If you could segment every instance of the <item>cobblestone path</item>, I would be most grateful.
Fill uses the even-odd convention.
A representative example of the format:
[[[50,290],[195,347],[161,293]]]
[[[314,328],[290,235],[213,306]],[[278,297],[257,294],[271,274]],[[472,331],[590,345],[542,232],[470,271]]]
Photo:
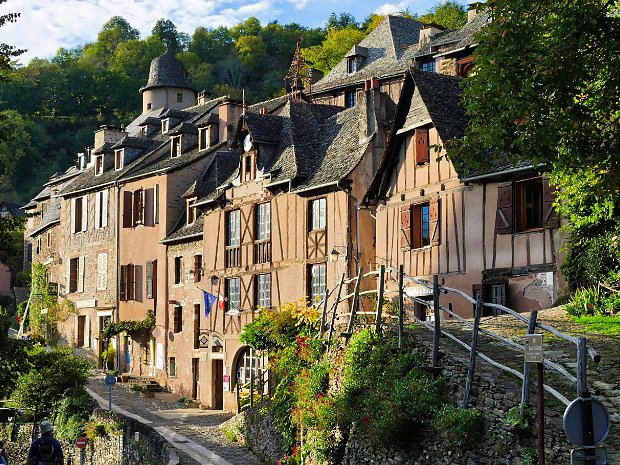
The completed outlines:
[[[260,465],[260,461],[247,450],[229,441],[218,427],[229,419],[232,415],[219,411],[182,408],[173,400],[173,395],[165,393],[156,393],[154,398],[145,398],[141,394],[132,392],[127,383],[117,383],[112,390],[113,411],[125,414],[154,428],[175,448],[179,457],[180,465]],[[108,401],[108,387],[104,385],[103,376],[93,376],[86,387],[102,407],[107,409]]]

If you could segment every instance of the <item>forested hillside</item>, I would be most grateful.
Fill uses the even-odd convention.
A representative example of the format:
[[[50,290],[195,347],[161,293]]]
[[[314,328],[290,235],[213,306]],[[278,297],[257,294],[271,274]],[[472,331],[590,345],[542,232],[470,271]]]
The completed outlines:
[[[60,48],[52,59],[34,59],[26,66],[14,68],[8,75],[8,81],[0,83],[0,114],[7,136],[0,141],[0,200],[11,200],[25,203],[39,191],[50,175],[57,171],[64,171],[75,159],[75,153],[92,144],[94,130],[101,124],[128,124],[141,110],[140,87],[146,83],[151,60],[169,48],[175,50],[188,71],[195,87],[213,96],[226,95],[237,97],[244,91],[248,104],[283,94],[283,79],[289,68],[297,38],[301,37],[306,59],[317,69],[327,73],[354,44],[358,42],[379,23],[382,17],[373,15],[360,23],[351,15],[344,13],[339,15],[332,14],[323,28],[308,28],[295,23],[283,25],[274,21],[264,26],[254,17],[234,26],[212,29],[200,26],[190,36],[177,30],[173,22],[163,19],[157,21],[148,37],[141,38],[139,32],[120,16],[112,17],[102,28],[95,42],[70,50]],[[449,1],[439,4],[424,16],[417,17],[406,12],[400,13],[427,22],[436,22],[450,28],[459,27],[466,19],[464,7]]]

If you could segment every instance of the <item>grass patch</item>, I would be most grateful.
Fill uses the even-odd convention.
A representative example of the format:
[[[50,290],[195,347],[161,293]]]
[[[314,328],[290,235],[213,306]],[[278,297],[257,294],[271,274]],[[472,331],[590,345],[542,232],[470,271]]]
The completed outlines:
[[[590,332],[597,333],[608,336],[620,336],[620,316],[595,316],[588,315],[579,317],[573,316],[570,318],[575,322],[585,327],[584,332]]]

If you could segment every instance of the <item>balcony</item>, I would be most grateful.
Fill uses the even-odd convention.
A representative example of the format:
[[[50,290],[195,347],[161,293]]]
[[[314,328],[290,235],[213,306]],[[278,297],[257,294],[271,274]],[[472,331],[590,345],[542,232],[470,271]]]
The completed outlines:
[[[254,243],[254,263],[257,264],[267,263],[271,262],[271,241],[262,241]]]
[[[241,248],[239,247],[230,247],[225,249],[225,268],[237,268],[240,266]]]

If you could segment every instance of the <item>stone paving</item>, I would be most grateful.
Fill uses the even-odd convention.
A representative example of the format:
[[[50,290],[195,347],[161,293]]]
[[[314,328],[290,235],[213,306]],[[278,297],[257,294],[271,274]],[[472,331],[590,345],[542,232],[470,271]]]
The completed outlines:
[[[112,410],[131,417],[154,428],[173,446],[177,449],[180,465],[260,465],[260,461],[247,450],[229,441],[218,427],[232,416],[222,411],[193,409],[181,407],[173,400],[176,396],[166,393],[155,393],[155,398],[146,398],[141,394],[130,391],[127,383],[117,383],[112,390]],[[86,387],[102,408],[108,408],[108,387],[104,385],[103,376],[93,376]]]

